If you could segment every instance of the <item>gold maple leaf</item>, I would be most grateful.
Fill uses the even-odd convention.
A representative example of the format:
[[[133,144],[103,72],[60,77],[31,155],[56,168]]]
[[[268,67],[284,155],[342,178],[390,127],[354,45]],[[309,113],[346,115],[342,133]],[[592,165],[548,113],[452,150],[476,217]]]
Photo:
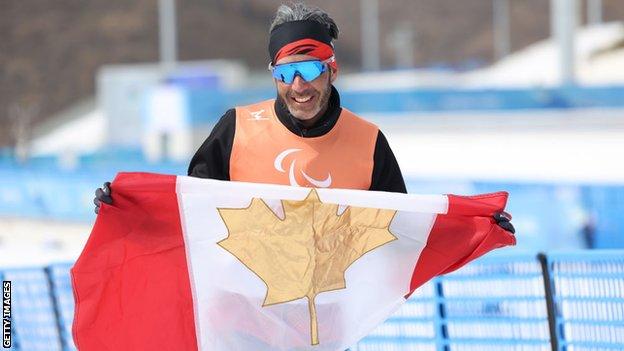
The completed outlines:
[[[347,207],[343,213],[338,216],[338,205],[324,204],[320,200],[314,188],[303,201],[282,201],[285,218],[280,220],[262,199],[253,198],[249,207],[241,209],[218,209],[221,216],[228,230],[228,237],[217,243],[237,258],[266,284],[267,292],[263,306],[267,306],[307,298],[310,314],[311,340],[312,345],[319,344],[316,310],[314,299],[319,293],[346,288],[344,275],[347,268],[354,262],[366,253],[396,239],[388,229],[396,211],[354,207]]]

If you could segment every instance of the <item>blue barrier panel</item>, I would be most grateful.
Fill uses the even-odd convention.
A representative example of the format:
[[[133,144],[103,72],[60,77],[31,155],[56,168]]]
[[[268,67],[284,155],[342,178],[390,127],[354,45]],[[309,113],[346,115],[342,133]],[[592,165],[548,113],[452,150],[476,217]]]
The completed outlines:
[[[182,166],[178,164],[170,163],[149,164],[145,162],[138,164],[120,162],[109,165],[112,170],[84,171],[62,171],[58,169],[46,170],[37,170],[28,168],[16,169],[0,169],[0,216],[13,216],[25,218],[48,218],[58,220],[83,221],[91,221],[95,216],[93,209],[94,190],[106,181],[112,181],[115,175],[113,168],[118,167],[118,171],[143,171],[167,174],[186,174],[186,165]],[[93,166],[87,163],[86,168]]]
[[[62,328],[61,333],[61,339],[64,351],[76,350],[73,340],[72,333],[72,326],[74,314],[74,300],[70,274],[71,264],[58,264],[48,267],[47,271],[52,285],[52,294],[56,302],[60,327]]]
[[[583,222],[581,216],[583,212],[583,193],[580,186],[569,184],[481,182],[474,182],[474,193],[484,193],[500,191],[506,191],[510,194],[506,210],[513,215],[513,223],[518,233],[517,240],[517,247],[537,251],[559,249],[572,249],[585,248],[585,243],[582,234]],[[558,218],[564,218],[567,220],[554,220]]]
[[[550,350],[550,338],[543,279],[540,265],[534,255],[501,255],[491,254],[455,272],[441,277],[439,293],[443,299],[442,309],[443,319],[443,333],[445,338],[446,350],[490,350],[494,351],[513,350]]]
[[[590,214],[590,226],[587,233],[590,248],[612,249],[618,248],[624,248],[624,221],[622,221],[624,210],[624,186],[596,186],[583,186],[583,202]]]
[[[28,185],[31,173],[23,170],[0,170],[0,213],[4,215],[17,216],[29,214],[29,216],[38,217],[44,215],[44,207],[37,191]]]
[[[77,220],[85,218],[92,218],[93,214],[93,201],[95,189],[105,181],[90,178],[86,175],[72,174],[50,176],[39,177],[36,181],[30,184],[40,195],[41,202],[45,212],[45,216],[51,218],[69,220]]]
[[[189,89],[186,91],[187,105],[187,110],[189,114],[189,119],[193,125],[215,124],[228,109],[269,99],[274,98],[276,94],[274,89],[257,89],[259,90],[248,89],[244,91],[231,92],[217,91],[209,89]]]
[[[434,282],[429,282],[418,289],[408,300],[405,305],[384,323],[373,331],[355,347],[351,350],[366,351],[409,350],[435,351],[440,343],[439,334],[436,332],[439,324],[439,316],[437,312],[437,301]]]
[[[610,107],[624,107],[624,100],[620,98],[624,93],[624,86],[583,87],[579,86],[569,86],[554,88],[503,89],[480,89],[419,88],[383,91],[341,91],[341,105],[357,113],[375,113],[459,111],[481,111],[535,109],[556,109]],[[213,124],[230,108],[256,102],[275,97],[275,90],[271,88],[231,92],[219,91],[212,89],[186,89],[186,94],[190,121],[192,125]]]
[[[51,351],[62,350],[58,325],[55,312],[54,301],[51,297],[51,293],[49,281],[44,269],[38,268],[18,269],[3,271],[3,279],[12,281],[12,327],[15,333],[14,344],[14,349],[19,350],[38,351],[36,350]]]
[[[597,250],[593,251],[552,253],[547,256],[549,271],[554,292],[555,318],[559,350],[624,350],[624,251]]]

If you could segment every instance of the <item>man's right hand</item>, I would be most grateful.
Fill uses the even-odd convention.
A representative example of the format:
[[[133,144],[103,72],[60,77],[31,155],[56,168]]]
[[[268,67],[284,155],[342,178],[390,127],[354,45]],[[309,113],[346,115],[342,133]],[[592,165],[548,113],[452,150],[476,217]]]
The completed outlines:
[[[101,204],[101,203],[112,204],[113,202],[111,195],[111,189],[110,187],[111,183],[109,182],[105,182],[101,188],[96,189],[95,194],[94,202],[95,206],[94,210],[96,214],[98,214]]]

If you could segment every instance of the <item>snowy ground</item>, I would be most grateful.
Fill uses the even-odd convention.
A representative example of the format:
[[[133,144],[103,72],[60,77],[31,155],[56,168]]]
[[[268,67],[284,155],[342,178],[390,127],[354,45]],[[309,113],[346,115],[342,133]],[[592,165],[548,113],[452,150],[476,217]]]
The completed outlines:
[[[578,110],[497,112],[414,114],[409,116],[409,124],[402,118],[397,118],[394,123],[387,115],[382,118],[372,115],[367,117],[377,123],[386,135],[404,173],[408,177],[431,179],[462,179],[485,180],[624,184],[624,163],[620,162],[624,154],[624,109],[579,109]]]
[[[15,267],[44,266],[51,263],[66,262],[73,262],[79,255],[86,242],[91,229],[91,223],[81,223],[61,222],[50,220],[38,220],[14,218],[0,218],[0,268]]]

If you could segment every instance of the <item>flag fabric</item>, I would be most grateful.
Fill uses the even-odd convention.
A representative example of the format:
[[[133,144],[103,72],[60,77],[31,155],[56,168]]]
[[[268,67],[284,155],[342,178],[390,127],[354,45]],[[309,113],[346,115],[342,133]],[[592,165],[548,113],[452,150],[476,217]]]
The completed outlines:
[[[343,350],[355,344],[396,311],[417,288],[435,276],[450,272],[494,249],[515,244],[515,237],[496,225],[491,215],[505,208],[508,193],[502,192],[469,197],[450,195],[421,195],[338,189],[315,189],[277,185],[232,182],[143,173],[119,173],[112,184],[114,203],[110,205],[103,204],[85,248],[71,271],[76,306],[73,328],[74,341],[80,350]]]

